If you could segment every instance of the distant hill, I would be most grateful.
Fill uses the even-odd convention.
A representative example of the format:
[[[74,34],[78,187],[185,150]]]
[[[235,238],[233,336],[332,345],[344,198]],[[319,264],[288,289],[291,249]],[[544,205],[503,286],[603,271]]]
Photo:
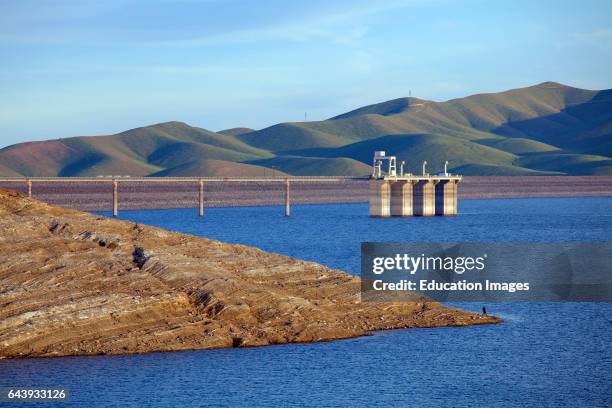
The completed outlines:
[[[327,175],[348,176],[366,176],[370,174],[372,170],[370,166],[354,159],[342,157],[323,158],[313,157],[282,156],[269,159],[257,160],[249,163],[251,163],[279,170],[289,174],[300,176],[315,176],[323,174]]]
[[[211,177],[278,177],[287,176],[287,174],[277,170],[255,165],[218,160],[201,159],[192,161],[155,173],[150,176],[165,176],[180,177],[198,175],[205,175]]]
[[[227,135],[237,136],[240,135],[253,132],[256,130],[254,129],[243,127],[235,127],[237,128],[233,128],[219,131],[216,133]]]
[[[200,159],[214,159],[235,162],[271,157],[271,153],[249,145],[230,135],[223,135],[179,122],[169,122],[134,129],[111,136],[75,137],[48,141],[17,144],[0,150],[0,166],[11,169],[24,176],[72,176],[123,175],[144,176]]]
[[[371,161],[374,150],[381,150],[383,146],[389,152],[396,155],[406,162],[405,172],[417,173],[421,171],[422,162],[427,160],[431,170],[436,172],[443,168],[445,160],[449,159],[451,168],[473,163],[511,166],[518,157],[516,155],[455,137],[438,135],[392,135],[364,141],[337,148],[325,148],[297,151],[296,154],[323,157],[348,157],[364,163]]]
[[[259,130],[236,128],[215,132],[178,122],[161,123],[107,136],[75,137],[39,142],[23,143],[0,149],[0,176],[187,175],[211,176],[216,175],[252,176],[266,170],[272,174],[309,175],[368,175],[373,151],[384,150],[406,162],[406,171],[419,172],[423,160],[428,160],[430,172],[439,171],[447,159],[452,171],[472,175],[541,175],[550,174],[595,175],[612,174],[612,90],[593,91],[575,88],[552,82],[546,82],[538,85],[496,93],[479,94],[443,102],[436,102],[415,98],[400,98],[359,108],[323,121],[283,123]]]

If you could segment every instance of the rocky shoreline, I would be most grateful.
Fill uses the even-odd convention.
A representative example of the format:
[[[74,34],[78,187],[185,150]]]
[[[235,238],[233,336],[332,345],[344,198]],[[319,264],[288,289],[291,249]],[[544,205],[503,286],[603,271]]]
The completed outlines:
[[[325,341],[365,335],[376,330],[417,327],[460,326],[501,322],[499,318],[479,315],[451,308],[416,297],[410,302],[360,302],[360,278],[315,263],[303,261],[241,245],[234,245],[57,207],[8,191],[0,190],[0,358],[10,358],[139,353],[158,351],[260,346],[287,343]]]

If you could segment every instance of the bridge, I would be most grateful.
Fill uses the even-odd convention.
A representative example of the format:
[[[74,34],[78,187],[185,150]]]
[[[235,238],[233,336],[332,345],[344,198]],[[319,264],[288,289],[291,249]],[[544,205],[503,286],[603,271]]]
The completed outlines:
[[[112,211],[114,216],[118,216],[119,212],[122,189],[131,184],[151,185],[156,183],[162,185],[183,185],[197,195],[197,205],[200,216],[204,216],[206,187],[215,184],[255,184],[266,185],[275,184],[282,187],[284,192],[284,216],[289,217],[291,213],[292,186],[306,183],[327,184],[354,182],[369,183],[367,198],[369,202],[369,213],[371,217],[457,215],[457,184],[462,180],[461,176],[449,174],[445,166],[444,173],[433,175],[426,173],[426,162],[423,163],[423,175],[404,174],[404,162],[401,163],[400,172],[396,168],[396,158],[381,151],[375,153],[372,175],[364,177],[322,176],[258,177],[131,177],[127,176],[69,177],[21,177],[0,179],[0,185],[14,185],[24,187],[29,197],[35,196],[37,192],[36,187],[51,184],[62,185],[67,183],[108,185],[108,192],[112,191]],[[233,194],[238,195],[243,187],[239,187]],[[388,169],[383,169],[383,162],[388,162]],[[338,188],[338,194],[347,193]]]
[[[289,217],[291,210],[291,185],[295,183],[337,183],[352,180],[367,180],[367,177],[321,176],[264,177],[141,177],[117,176],[115,177],[55,177],[1,178],[0,183],[4,185],[20,184],[26,187],[28,197],[35,197],[35,184],[64,183],[88,183],[107,184],[112,187],[112,197],[113,215],[118,217],[120,200],[120,185],[125,185],[137,183],[152,184],[158,183],[169,184],[192,184],[197,190],[200,216],[204,216],[205,186],[211,183],[277,183],[284,186],[284,196],[285,216]]]

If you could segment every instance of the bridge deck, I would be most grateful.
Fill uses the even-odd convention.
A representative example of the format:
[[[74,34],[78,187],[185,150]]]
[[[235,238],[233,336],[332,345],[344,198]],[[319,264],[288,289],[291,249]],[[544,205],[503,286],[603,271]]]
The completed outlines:
[[[166,183],[171,182],[198,182],[202,181],[207,182],[284,182],[288,181],[293,182],[307,182],[311,181],[318,182],[337,182],[351,180],[366,180],[370,177],[330,176],[302,176],[280,177],[121,177],[30,177],[0,178],[0,182],[25,182],[30,181],[59,182],[111,182],[115,181],[124,182],[162,182]]]

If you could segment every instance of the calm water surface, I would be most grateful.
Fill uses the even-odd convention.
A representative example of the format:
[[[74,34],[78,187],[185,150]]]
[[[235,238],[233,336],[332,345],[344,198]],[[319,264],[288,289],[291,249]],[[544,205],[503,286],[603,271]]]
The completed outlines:
[[[612,405],[612,303],[500,303],[487,305],[489,311],[506,319],[502,325],[461,328],[417,329],[380,332],[372,336],[328,343],[277,346],[251,349],[236,349],[106,357],[78,357],[35,360],[0,361],[0,386],[60,386],[70,388],[72,404],[95,407],[186,406],[419,406],[489,407],[548,406],[606,407]],[[357,275],[359,266],[359,246],[361,241],[584,242],[603,242],[612,240],[612,198],[478,200],[461,202],[459,217],[368,219],[366,205],[320,205],[292,207],[292,218],[284,219],[281,207],[208,209],[205,218],[200,220],[192,209],[132,211],[120,212],[121,218],[197,235],[248,245],[322,263]],[[480,310],[481,304],[459,304],[466,309]]]

